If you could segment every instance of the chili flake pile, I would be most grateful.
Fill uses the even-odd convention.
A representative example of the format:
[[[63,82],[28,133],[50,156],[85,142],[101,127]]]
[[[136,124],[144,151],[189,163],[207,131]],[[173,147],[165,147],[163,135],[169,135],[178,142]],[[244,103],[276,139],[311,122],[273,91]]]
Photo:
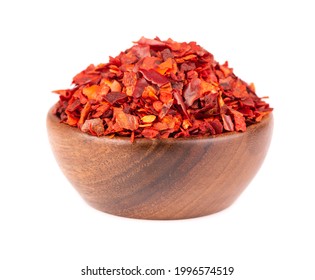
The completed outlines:
[[[170,39],[163,41],[158,38],[150,39],[142,37],[135,45],[115,57],[110,57],[107,64],[91,65],[73,78],[73,88],[53,91],[60,97],[54,109],[54,113],[65,123],[71,126],[76,126],[84,132],[98,136],[107,135],[130,136],[132,141],[136,138],[171,138],[213,135],[231,131],[246,131],[247,126],[261,121],[263,117],[272,111],[268,104],[256,95],[254,85],[246,83],[236,76],[226,61],[222,66],[214,60],[213,55],[194,42],[186,43],[179,43]]]

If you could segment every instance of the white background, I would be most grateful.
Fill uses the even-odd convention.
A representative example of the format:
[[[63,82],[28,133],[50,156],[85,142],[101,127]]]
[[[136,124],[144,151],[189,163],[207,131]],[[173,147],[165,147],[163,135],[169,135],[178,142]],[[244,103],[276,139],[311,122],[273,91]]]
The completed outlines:
[[[235,266],[234,276],[218,276],[213,279],[315,279],[314,180],[314,106],[315,102],[314,81],[314,6],[311,1],[174,1],[169,0],[149,1],[31,1],[0,1],[0,92],[1,174],[0,185],[0,279],[107,279],[80,275],[80,270],[86,266],[127,267],[135,266],[173,269],[177,266]],[[220,63],[228,60],[237,75],[246,81],[255,83],[258,95],[270,97],[269,101],[274,109],[275,125],[272,144],[263,166],[251,184],[233,206],[222,212],[208,217],[179,221],[143,221],[116,217],[99,212],[87,206],[65,178],[57,166],[48,143],[45,120],[47,111],[58,100],[51,90],[69,87],[73,76],[91,63],[100,63],[128,48],[143,35],[151,38],[157,36],[164,40],[170,37],[177,41],[195,41],[211,52]],[[212,279],[200,276],[191,279]],[[176,279],[170,275],[161,279]]]

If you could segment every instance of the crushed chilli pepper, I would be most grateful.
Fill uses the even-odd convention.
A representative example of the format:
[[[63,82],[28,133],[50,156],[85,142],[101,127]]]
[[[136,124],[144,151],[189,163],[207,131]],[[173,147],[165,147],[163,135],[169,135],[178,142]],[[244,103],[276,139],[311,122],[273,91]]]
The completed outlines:
[[[142,37],[135,45],[115,57],[109,57],[109,63],[89,66],[73,78],[73,88],[53,91],[59,95],[59,100],[53,111],[63,123],[77,127],[82,131],[97,136],[107,135],[112,136],[129,136],[133,142],[135,138],[173,138],[215,135],[232,131],[244,132],[249,125],[260,122],[263,117],[272,111],[268,104],[256,95],[254,85],[248,84],[236,76],[226,62],[221,65],[215,61],[213,55],[194,42],[186,43],[175,42],[171,39],[163,41],[158,38],[150,39]]]

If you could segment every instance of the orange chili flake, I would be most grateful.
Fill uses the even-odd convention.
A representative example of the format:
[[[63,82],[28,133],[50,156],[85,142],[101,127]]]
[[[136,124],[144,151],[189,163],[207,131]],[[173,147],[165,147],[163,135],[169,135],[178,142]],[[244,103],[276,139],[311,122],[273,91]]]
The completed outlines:
[[[156,118],[156,116],[154,115],[146,115],[142,117],[141,120],[142,121],[145,123],[152,123]]]
[[[110,57],[109,62],[100,64],[96,66],[92,64],[73,78],[73,88],[53,91],[59,95],[59,100],[55,106],[54,112],[62,122],[72,126],[76,126],[84,132],[97,136],[107,135],[111,137],[118,136],[129,136],[132,142],[137,138],[171,138],[213,135],[231,131],[245,132],[247,126],[259,122],[273,110],[264,100],[256,95],[254,84],[248,84],[235,75],[227,62],[221,65],[213,59],[213,55],[194,42],[184,43],[175,42],[171,39],[163,41],[158,38],[149,39],[143,37],[130,48],[115,57]]]

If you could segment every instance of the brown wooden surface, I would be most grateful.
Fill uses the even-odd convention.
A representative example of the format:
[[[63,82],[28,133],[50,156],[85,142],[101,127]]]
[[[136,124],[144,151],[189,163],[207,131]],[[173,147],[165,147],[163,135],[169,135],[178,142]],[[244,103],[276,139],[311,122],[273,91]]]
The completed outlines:
[[[246,187],[259,169],[266,155],[272,135],[273,121],[272,115],[265,117],[261,123],[249,127],[245,133],[229,133],[214,137],[194,139],[172,139],[158,140],[138,139],[132,144],[128,138],[112,138],[91,136],[65,124],[60,123],[58,118],[52,114],[50,109],[47,118],[47,125],[48,133],[53,152],[60,167],[65,175],[85,200],[96,209],[112,214],[126,217],[146,219],[179,219],[197,217],[211,214],[222,210],[231,205]]]

